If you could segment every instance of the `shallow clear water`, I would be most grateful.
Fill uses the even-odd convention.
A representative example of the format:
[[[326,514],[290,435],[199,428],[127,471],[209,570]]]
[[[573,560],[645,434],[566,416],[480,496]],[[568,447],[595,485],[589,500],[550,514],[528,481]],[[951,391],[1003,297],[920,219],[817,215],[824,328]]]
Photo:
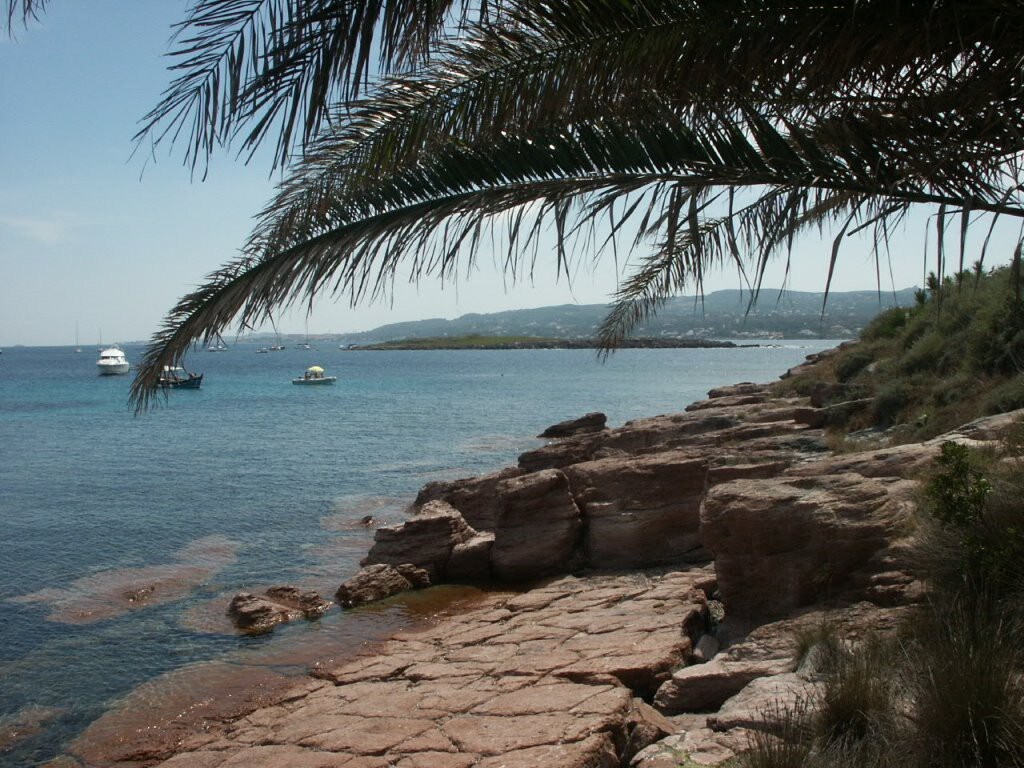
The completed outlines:
[[[330,593],[357,569],[370,535],[352,522],[367,514],[393,521],[428,480],[467,476],[514,464],[518,454],[541,444],[534,436],[551,423],[601,409],[614,427],[630,419],[680,410],[715,386],[746,380],[768,381],[832,342],[816,340],[753,348],[620,351],[604,364],[587,350],[344,352],[328,344],[319,349],[256,354],[254,346],[240,344],[223,353],[195,352],[187,365],[206,374],[202,390],[171,392],[165,406],[136,419],[127,405],[130,376],[98,377],[92,348],[77,354],[70,348],[10,348],[0,355],[0,762],[1,766],[32,765],[51,757],[102,712],[142,682],[193,663],[240,659],[257,651],[273,658],[275,644],[304,642],[303,637],[344,637],[350,643],[403,622],[401,611],[350,618],[337,613],[318,625],[297,624],[266,638],[233,635],[222,614],[228,595],[288,582]],[[314,363],[340,378],[334,387],[295,387],[289,380]],[[284,670],[300,655],[281,652],[271,665]],[[35,723],[33,736],[4,740],[5,731],[26,732],[25,720]],[[127,605],[125,594],[143,583],[154,588]],[[126,346],[129,361],[140,360],[141,347]]]

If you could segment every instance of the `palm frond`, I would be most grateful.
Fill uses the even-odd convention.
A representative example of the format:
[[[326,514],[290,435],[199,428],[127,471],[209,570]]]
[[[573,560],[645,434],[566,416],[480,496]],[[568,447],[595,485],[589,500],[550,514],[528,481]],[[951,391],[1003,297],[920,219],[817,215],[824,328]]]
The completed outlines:
[[[513,275],[530,274],[543,221],[553,225],[558,272],[569,275],[574,236],[587,247],[584,258],[597,258],[618,233],[633,233],[633,249],[655,247],[623,287],[603,333],[611,344],[683,286],[701,285],[707,268],[731,263],[750,277],[755,296],[768,259],[791,252],[794,239],[809,228],[841,224],[832,260],[846,231],[873,226],[876,249],[912,205],[929,204],[953,211],[1023,217],[1024,89],[1017,39],[1024,28],[1024,9],[998,0],[830,3],[676,0],[547,0],[544,4],[512,0],[497,7],[501,21],[473,25],[460,39],[433,50],[429,63],[413,72],[386,78],[364,98],[326,111],[329,128],[307,123],[308,147],[263,213],[241,259],[218,272],[174,309],[151,347],[132,391],[137,407],[149,403],[160,366],[174,363],[192,341],[237,322],[254,324],[282,305],[328,293],[355,302],[384,293],[403,265],[414,279],[430,274],[448,279],[477,258],[489,226],[500,220],[506,234],[505,268]],[[276,114],[278,92],[298,102],[307,91],[305,64],[282,53],[271,83],[252,81],[240,91],[253,107],[247,119]]]
[[[285,164],[294,150],[303,148],[321,130],[332,104],[352,97],[380,70],[410,66],[423,60],[431,44],[442,32],[447,21],[465,19],[480,9],[464,0],[269,0],[195,0],[185,20],[175,27],[169,70],[177,74],[158,104],[144,116],[135,138],[138,146],[185,141],[185,163],[194,169],[217,149],[240,137],[240,151],[251,155],[269,136],[275,139],[275,164]]]
[[[38,20],[45,11],[49,0],[6,0],[6,27],[8,34],[13,35],[15,27],[20,24],[26,26],[31,23]]]

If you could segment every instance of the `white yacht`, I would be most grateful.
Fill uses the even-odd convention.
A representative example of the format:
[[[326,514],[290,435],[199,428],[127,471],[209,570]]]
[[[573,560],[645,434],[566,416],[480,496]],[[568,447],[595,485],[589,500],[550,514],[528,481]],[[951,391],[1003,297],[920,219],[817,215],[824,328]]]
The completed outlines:
[[[97,365],[98,371],[100,375],[115,375],[126,374],[129,372],[130,366],[123,351],[118,346],[112,346],[101,350]]]

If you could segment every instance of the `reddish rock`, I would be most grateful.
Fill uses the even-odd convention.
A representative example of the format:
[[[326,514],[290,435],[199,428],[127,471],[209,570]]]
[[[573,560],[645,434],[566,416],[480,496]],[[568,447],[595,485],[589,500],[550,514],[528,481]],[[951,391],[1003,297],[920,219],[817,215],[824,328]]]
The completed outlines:
[[[266,598],[247,593],[239,593],[231,601],[228,607],[228,613],[237,628],[250,633],[263,633],[272,630],[276,625],[299,618],[303,615],[299,609],[286,606]]]
[[[701,534],[705,544],[714,552],[718,586],[729,615],[751,620],[776,617],[827,596],[861,596],[873,570],[881,568],[872,559],[896,540],[908,518],[909,506],[890,494],[887,483],[853,474],[820,477],[783,477],[772,480],[738,480],[709,489],[701,516]]]
[[[712,459],[708,470],[707,481],[709,487],[733,480],[776,477],[781,474],[798,460],[798,456],[792,451],[774,451],[764,453],[760,456],[751,457],[749,454],[736,456],[722,456]],[[756,461],[749,460],[756,457]]]
[[[343,608],[350,608],[385,598],[413,588],[412,584],[393,566],[384,564],[377,564],[362,568],[357,574],[343,583],[337,590],[336,599]]]
[[[458,582],[478,583],[490,581],[493,577],[491,566],[491,552],[495,537],[495,533],[480,533],[467,541],[458,543],[453,547],[446,570],[446,576],[449,581]]]
[[[632,704],[632,708],[627,719],[627,741],[622,750],[622,764],[629,764],[634,756],[648,746],[668,736],[676,731],[674,724],[668,720],[659,712],[641,699],[636,697]]]
[[[757,394],[767,394],[769,386],[768,384],[748,382],[742,382],[712,389],[708,393],[708,398],[712,399],[741,396],[747,396]]]
[[[754,405],[764,403],[770,398],[766,392],[760,392],[755,394],[737,395],[722,395],[716,398],[696,402],[686,406],[685,411],[689,412],[694,411],[743,405]]]
[[[731,697],[738,693],[752,681],[760,677],[791,671],[796,665],[790,660],[732,661],[714,659],[707,663],[694,665],[678,670],[658,690],[654,700],[655,707],[669,713],[715,711]]]
[[[459,511],[467,523],[477,531],[494,531],[498,508],[497,495],[497,486],[499,482],[523,474],[523,469],[511,467],[495,472],[477,477],[449,481],[429,483],[418,493],[415,504],[416,508],[420,508],[432,501],[444,501]]]
[[[301,611],[306,619],[315,619],[325,614],[331,608],[332,603],[324,599],[315,591],[301,591],[291,586],[276,586],[266,590],[265,595],[273,601],[291,608]]]
[[[787,472],[788,475],[807,477],[823,476],[847,473],[853,473],[866,477],[880,478],[895,477],[912,477],[917,475],[934,460],[939,453],[939,445],[931,441],[924,444],[909,444],[870,450],[826,456],[793,465]]]
[[[701,502],[706,480],[707,462],[688,453],[676,451],[637,457],[604,459],[575,465],[565,469],[575,499],[586,521],[586,548],[589,565],[601,568],[620,568],[641,567],[682,561],[702,550],[699,534]]]
[[[506,581],[524,581],[571,570],[576,559],[582,525],[580,513],[571,495],[568,481],[564,473],[557,470],[546,470],[502,481],[497,487],[501,505],[491,555],[491,563],[495,578]]]
[[[605,447],[604,442],[605,437],[603,433],[597,434],[578,435],[572,438],[556,442],[537,449],[522,453],[518,458],[518,468],[523,472],[527,473],[560,468],[592,459],[597,451]]]
[[[395,569],[411,584],[414,589],[421,589],[431,586],[431,580],[428,572],[424,569],[408,563],[403,563],[395,566]]]
[[[443,581],[453,548],[474,538],[476,531],[468,525],[457,509],[442,501],[432,501],[423,506],[417,515],[399,526],[378,528],[375,533],[375,541],[362,565],[377,564],[398,565],[408,563],[425,569],[433,581]]]
[[[793,418],[796,423],[805,425],[815,428],[820,428],[825,426],[828,420],[828,414],[823,408],[809,407],[797,408]]]
[[[940,443],[949,440],[997,441],[1011,435],[1018,429],[1021,422],[1024,418],[1024,408],[1000,414],[980,418],[967,423],[944,435],[929,441],[929,444]]]
[[[719,711],[707,718],[708,727],[716,731],[725,731],[737,729],[766,729],[766,721],[771,722],[772,716],[779,717],[781,713],[794,711],[801,702],[812,702],[819,696],[821,684],[810,681],[798,673],[786,673],[772,676],[756,678],[722,705]]]

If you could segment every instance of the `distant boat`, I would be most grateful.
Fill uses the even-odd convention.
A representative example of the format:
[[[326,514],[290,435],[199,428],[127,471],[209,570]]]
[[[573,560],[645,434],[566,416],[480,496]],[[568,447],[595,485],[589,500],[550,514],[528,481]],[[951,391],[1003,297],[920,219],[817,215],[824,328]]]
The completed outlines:
[[[120,348],[115,345],[101,350],[97,365],[98,371],[100,375],[120,375],[129,373],[130,366],[125,354]]]
[[[216,340],[207,346],[207,351],[214,352],[227,351],[228,348],[220,334],[217,334]]]
[[[310,350],[311,346],[309,340],[308,323],[307,319],[306,326],[305,341],[300,343],[296,344],[296,348],[301,349]]]
[[[183,389],[199,389],[203,379],[203,374],[198,374],[192,373],[181,367],[164,366],[159,379],[159,386],[164,388]]]
[[[76,340],[75,344],[76,350],[75,348],[75,353],[81,353],[81,349],[79,341],[79,326],[76,320],[76,329],[75,336]]]
[[[292,383],[298,385],[329,385],[335,383],[337,377],[324,375],[324,369],[320,366],[311,366],[305,371],[304,375],[293,379]]]

